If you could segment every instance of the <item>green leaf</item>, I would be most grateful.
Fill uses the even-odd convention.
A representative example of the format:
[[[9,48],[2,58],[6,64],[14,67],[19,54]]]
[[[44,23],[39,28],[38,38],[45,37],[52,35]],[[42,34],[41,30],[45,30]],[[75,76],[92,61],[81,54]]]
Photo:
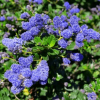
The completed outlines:
[[[41,52],[39,51],[44,50],[44,47],[38,46],[34,47],[32,49],[33,52]]]
[[[53,49],[48,52],[46,53],[50,56],[51,55],[58,55],[59,54],[59,50]]]
[[[35,11],[39,12],[42,12],[43,6],[44,5],[38,5],[38,9]]]
[[[99,83],[100,85],[100,78],[98,78],[96,80],[98,85]]]
[[[95,88],[96,91],[97,93],[99,89],[100,91],[100,84],[97,84],[96,86],[96,90]]]
[[[48,38],[48,43],[50,44],[52,40],[56,40],[55,36],[54,35],[50,35]]]
[[[62,15],[65,15],[66,17],[66,11],[65,9],[62,13]]]
[[[83,74],[79,74],[77,77],[77,79],[79,79],[83,80],[84,79],[84,75]]]
[[[4,74],[1,74],[0,72],[0,79],[4,79]]]
[[[86,95],[80,92],[79,91],[77,98],[77,100],[86,100]]]
[[[72,42],[68,47],[67,45],[67,50],[74,50],[75,42]]]
[[[48,79],[48,83],[51,84],[52,84],[52,81],[49,77]]]
[[[4,100],[11,100],[8,96],[4,96],[3,99]]]
[[[99,73],[99,71],[95,71],[93,74],[94,79],[95,78],[98,77]]]
[[[49,47],[53,47],[55,45],[56,41],[56,40],[57,39],[53,38],[50,43],[49,46]]]
[[[0,91],[0,95],[10,96],[8,95],[10,95],[9,90],[5,87]],[[10,98],[6,99],[6,100],[10,100],[8,99]]]
[[[56,81],[57,80],[58,81],[62,79],[63,77],[63,76],[57,73]]]
[[[48,61],[49,60],[49,56],[47,55],[41,55],[43,59],[44,60]]]
[[[76,99],[78,92],[78,90],[73,90],[75,91],[71,92],[70,97],[72,99]]]
[[[42,39],[42,45],[49,45],[49,47],[53,47],[55,44],[56,43],[56,39],[54,35],[50,35],[50,36],[47,37],[47,36]]]
[[[51,12],[52,12],[52,5],[50,3],[48,6],[48,11]]]
[[[94,81],[91,83],[92,87],[91,88],[95,89],[95,82]]]
[[[47,1],[48,0],[43,0],[43,3],[46,3]]]
[[[10,68],[13,63],[17,63],[13,61],[15,60],[10,60],[6,62],[3,64],[3,66],[5,70],[5,71],[9,69],[10,69]]]
[[[63,6],[57,5],[56,6],[57,9],[62,8],[63,8]]]
[[[36,53],[34,55],[34,60],[38,60],[39,59],[39,55],[40,54]]]
[[[59,50],[53,49],[52,49],[55,54],[58,55],[59,54]]]
[[[46,35],[42,40],[42,45],[47,45],[48,43],[48,37]]]
[[[1,95],[0,100],[3,100],[3,97]]]
[[[70,100],[70,99],[67,92],[65,92],[64,91],[63,96],[65,100]]]
[[[35,43],[37,44],[41,43],[41,41],[40,37],[35,37],[34,40]]]
[[[84,86],[84,90],[87,92],[92,92],[93,90],[88,86],[90,85],[85,84]]]
[[[42,96],[46,96],[46,94],[47,90],[43,88],[41,88],[40,96],[41,95]]]

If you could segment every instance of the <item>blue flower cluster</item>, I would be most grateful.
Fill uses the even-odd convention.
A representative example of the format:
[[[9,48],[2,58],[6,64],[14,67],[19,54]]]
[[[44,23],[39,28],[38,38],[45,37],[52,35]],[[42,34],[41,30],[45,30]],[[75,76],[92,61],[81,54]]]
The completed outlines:
[[[7,20],[11,21],[15,18],[12,16],[12,17],[8,16],[7,19]]]
[[[22,45],[26,44],[25,43],[25,41],[23,39],[19,38],[9,39],[11,38],[5,38],[2,40],[3,46],[4,44],[7,48],[8,46],[8,50],[14,53],[21,52]]]
[[[5,17],[4,16],[0,16],[0,21],[5,21]]]
[[[88,100],[96,100],[97,97],[96,93],[92,92],[93,93],[88,93],[87,98],[88,96]]]
[[[63,65],[65,65],[65,66],[70,64],[72,62],[67,58],[63,58]]]
[[[80,11],[80,9],[76,7],[73,7],[73,5],[70,5],[69,2],[65,2],[64,5],[67,11],[68,16],[71,17],[73,14],[81,12]]]
[[[40,4],[44,1],[42,0],[29,0],[29,2],[31,2]]]
[[[8,60],[9,56],[6,52],[0,52],[0,63],[3,63]]]
[[[53,19],[54,27],[55,29],[59,29],[62,30],[68,26],[68,23],[66,21],[66,16],[62,15],[64,16],[58,17],[60,16],[55,16]]]
[[[70,60],[79,62],[83,60],[83,55],[79,53],[73,53],[69,52],[69,56],[66,57],[68,58],[62,58],[63,62],[62,66],[63,65],[66,66],[70,64],[72,62]],[[68,53],[68,52],[67,51],[67,53]]]
[[[24,30],[28,30],[27,31],[21,34],[21,38],[26,41],[28,41],[34,39],[34,36],[39,34],[41,28],[43,28],[46,23],[47,25],[49,18],[49,16],[45,14],[43,16],[40,14],[36,14],[35,16],[30,18],[29,21],[30,22],[22,22],[22,27]]]
[[[54,17],[53,21],[54,23],[54,27],[62,32],[57,34],[62,34],[60,35],[64,38],[60,40],[59,39],[58,43],[62,48],[66,48],[67,47],[67,43],[65,43],[66,39],[70,39],[72,37],[76,37],[75,40],[75,42],[78,47],[82,47],[84,45],[83,41],[86,40],[89,42],[92,40],[90,39],[99,40],[100,40],[100,34],[92,29],[88,29],[88,26],[84,24],[85,25],[80,26],[78,23],[80,19],[75,15],[74,15],[70,17],[71,18],[66,21],[68,22],[65,21],[66,23],[70,23],[70,25],[63,28],[62,27],[62,21],[59,16]],[[56,21],[59,20],[58,22]]]
[[[27,12],[23,12],[25,13],[22,13],[20,17],[23,19],[26,19],[30,17],[30,16]]]
[[[92,29],[88,29],[88,26],[84,24],[85,25],[80,26],[79,23],[80,20],[75,14],[80,12],[79,8],[73,6],[68,3],[70,2],[65,2],[64,5],[67,12],[68,17],[64,16],[66,15],[56,16],[54,17],[52,21],[48,15],[44,14],[35,14],[35,16],[30,17],[30,15],[26,12],[22,13],[20,17],[23,21],[24,20],[22,23],[22,28],[24,32],[20,35],[20,38],[16,38],[12,39],[9,38],[4,38],[2,41],[3,45],[5,45],[8,49],[10,51],[14,53],[21,52],[22,48],[22,45],[25,45],[26,41],[28,41],[33,40],[35,36],[39,35],[40,37],[45,36],[46,33],[55,35],[55,37],[59,37],[58,41],[58,45],[60,48],[57,47],[57,50],[63,50],[61,51],[62,53],[64,49],[65,51],[70,44],[71,43],[69,43],[71,39],[75,41],[77,47],[79,48],[83,46],[85,46],[84,45],[83,41],[86,40],[90,43],[91,39],[98,40],[100,40],[100,34]],[[20,57],[18,60],[19,64],[12,64],[11,66],[11,70],[7,70],[4,75],[12,84],[12,85],[11,89],[12,93],[17,94],[21,92],[25,87],[29,87],[28,88],[35,84],[37,82],[38,82],[42,85],[48,84],[47,83],[47,82],[49,74],[49,67],[47,61],[43,60],[41,60],[36,69],[32,70],[31,71],[30,65],[32,64],[33,60],[33,56],[29,56],[27,57]],[[82,61],[83,57],[83,55],[79,53],[68,52],[66,51],[67,56],[63,58],[62,57],[63,65],[65,65],[65,66],[70,64],[72,60],[73,61],[78,61],[76,62]],[[88,93],[88,100],[91,99],[96,100],[96,94],[92,92],[93,93]],[[29,0],[29,2],[31,2],[40,4],[44,1],[40,0]],[[10,24],[6,24],[6,26],[10,31],[10,27],[12,30],[12,26]],[[0,17],[0,21],[4,21],[6,17],[2,16]],[[15,19],[12,17],[7,17],[7,18],[9,21]],[[32,48],[27,49],[31,52]],[[7,37],[8,37],[8,34],[4,36]],[[43,34],[42,34],[43,32],[47,32]],[[27,21],[27,22],[24,21],[28,20]],[[1,55],[0,57],[1,59]]]
[[[62,38],[62,40],[61,38],[58,42],[58,46],[59,44],[62,48],[66,48],[68,44],[67,45],[67,41]]]
[[[28,56],[27,58],[23,57],[21,57],[18,59],[19,63],[20,64],[12,64],[11,66],[11,70],[7,70],[4,75],[4,77],[8,79],[10,83],[11,81],[12,85],[11,89],[12,93],[17,94],[21,92],[25,87],[29,87],[28,88],[32,86],[34,84],[39,81],[41,85],[45,85],[47,83],[49,68],[47,62],[44,60],[41,61],[37,67],[37,69],[32,70],[31,71],[30,66],[33,61],[33,56]]]
[[[68,10],[71,8],[71,4],[70,6],[69,2],[65,2],[64,5],[67,11]]]
[[[70,57],[73,61],[77,61],[78,62],[82,60],[83,59],[83,55],[79,53],[72,53],[71,52]]]
[[[49,68],[47,62],[48,61],[42,60],[37,67],[37,69],[39,72],[39,81],[41,85],[45,85],[47,82],[47,80],[49,72]]]

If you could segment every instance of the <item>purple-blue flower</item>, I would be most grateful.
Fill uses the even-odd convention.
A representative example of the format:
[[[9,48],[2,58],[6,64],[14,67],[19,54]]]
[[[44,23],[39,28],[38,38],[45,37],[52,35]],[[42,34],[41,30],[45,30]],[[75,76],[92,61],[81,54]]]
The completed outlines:
[[[34,23],[35,27],[36,26],[40,29],[44,26],[43,19],[41,15],[42,14],[36,14],[34,18],[34,21],[31,23]]]
[[[42,0],[34,0],[33,2],[40,4],[44,1]]]
[[[78,24],[79,19],[76,15],[72,15],[74,16],[71,16],[69,20],[67,21],[69,21],[71,25],[76,24]]]
[[[83,33],[78,33],[76,37],[76,41],[78,42],[82,42],[84,40],[84,36]]]
[[[14,94],[18,94],[23,90],[24,90],[25,87],[21,86],[17,87],[13,86],[11,88],[11,92]]]
[[[35,26],[34,20],[35,22],[35,17],[32,16],[29,20],[30,25],[33,27]]]
[[[41,31],[37,28],[39,27],[32,27],[30,30],[32,36],[39,35],[37,34]]]
[[[83,42],[79,42],[75,41],[76,44],[79,48],[83,46],[85,44]]]
[[[27,78],[31,77],[32,73],[33,72],[29,69],[31,68],[25,68],[21,70],[21,75],[25,77],[26,78]]]
[[[25,12],[21,14],[20,18],[25,19],[30,17],[30,15],[26,12]]]
[[[19,50],[20,52],[20,48],[24,43],[25,45],[25,41],[21,38],[16,38],[12,39],[8,38],[4,38],[2,41],[2,44],[8,47],[8,50],[14,53],[18,52]]]
[[[46,24],[47,24],[49,19],[51,18],[47,15],[45,13],[42,17],[45,25]]]
[[[21,34],[21,38],[26,41],[28,41],[34,39],[34,38],[31,33],[30,31],[27,31]]]
[[[8,16],[7,19],[7,20],[12,21],[13,21],[14,17],[12,16],[13,17]]]
[[[78,25],[80,24],[74,24],[73,26],[72,24],[72,29],[74,33],[79,33],[81,30],[80,26]]]
[[[4,77],[7,78],[11,75],[10,74],[14,73],[10,70],[8,70],[4,73]]]
[[[31,25],[29,22],[22,22],[22,28],[25,30],[30,30],[32,26]]]
[[[93,93],[88,93],[87,96],[88,100],[96,100],[97,96],[95,92],[91,92]]]
[[[87,29],[88,29],[88,26],[85,24],[84,23],[81,27],[82,30]]]
[[[62,38],[62,40],[61,38],[58,42],[58,45],[62,47],[62,48],[66,48],[68,44],[67,45],[67,41]]]
[[[72,35],[73,34],[71,30],[70,29],[66,29],[61,32],[61,36],[63,36],[63,38],[69,39]]]
[[[17,80],[18,78],[18,74],[12,73],[11,73],[8,78],[8,79],[11,83]]]
[[[49,67],[47,61],[45,60],[41,60],[41,61],[37,67],[39,69],[41,68],[45,68],[46,71],[49,71]]]
[[[53,19],[54,27],[55,29],[63,27],[62,26],[62,21],[60,17],[59,16],[55,16]]]
[[[64,5],[66,9],[66,10],[70,9],[71,5],[70,6],[69,2],[65,2]]]
[[[4,16],[0,16],[0,21],[5,21],[5,17]]]
[[[41,85],[46,85],[47,83],[47,79],[44,81],[39,80],[41,81],[39,81]]]
[[[23,69],[23,66],[22,66],[18,64],[13,64],[12,63],[11,68],[14,73],[20,73],[20,70]]]
[[[62,58],[63,60],[63,65],[67,65],[71,63],[71,61],[67,58]]]
[[[71,52],[70,57],[73,61],[77,61],[78,62],[82,60],[83,59],[83,55],[79,53],[72,53]]]
[[[48,77],[48,71],[44,68],[39,68],[39,72],[40,80],[45,81]]]
[[[23,80],[18,79],[16,80],[15,80],[11,82],[13,86],[17,86],[16,87],[21,85],[22,81]]]
[[[24,68],[30,68],[30,65],[33,61],[33,56],[30,56],[26,57],[20,57],[18,60],[20,65],[24,66]]]
[[[23,83],[24,86],[29,88],[29,86],[30,88],[33,84],[32,80],[29,79],[25,79]]]
[[[67,19],[68,18],[64,15],[61,15],[61,18],[62,22],[65,22]]]
[[[32,73],[31,80],[35,82],[39,81],[40,76],[39,75],[39,70],[38,69],[34,69],[33,71],[32,69]]]
[[[71,14],[78,13],[80,12],[80,9],[78,8],[72,8],[70,11]]]

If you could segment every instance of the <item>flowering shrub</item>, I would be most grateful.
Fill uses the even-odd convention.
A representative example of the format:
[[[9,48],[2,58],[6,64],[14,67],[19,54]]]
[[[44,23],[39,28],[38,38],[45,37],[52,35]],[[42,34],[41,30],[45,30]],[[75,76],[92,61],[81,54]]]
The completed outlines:
[[[21,6],[20,1],[12,1],[6,0],[4,4],[8,4],[9,7],[11,3],[14,7],[18,6],[20,11],[16,12],[14,16],[9,16],[9,8],[7,12],[2,10],[2,16],[0,16],[0,20],[2,27],[1,33],[3,31],[6,33],[1,35],[4,37],[1,40],[1,48],[0,50],[4,50],[6,52],[1,52],[0,55],[1,70],[4,70],[2,74],[4,74],[2,80],[1,86],[9,88],[5,91],[11,91],[17,99],[20,98],[28,99],[32,98],[38,100],[42,99],[47,100],[51,99],[56,100],[56,99],[69,100],[95,100],[100,98],[99,90],[100,86],[99,77],[99,71],[96,71],[94,67],[90,63],[86,64],[89,59],[85,58],[89,56],[91,58],[96,56],[100,56],[98,53],[94,54],[95,51],[100,40],[100,33],[89,27],[84,22],[82,18],[79,18],[80,9],[76,6],[72,5],[68,2],[63,2],[63,0],[60,1],[56,0],[54,2],[49,0],[31,0],[22,3],[29,4],[25,8]],[[57,6],[58,12],[54,12],[55,6],[54,8],[53,4]],[[48,11],[43,7],[48,6]],[[6,81],[9,85],[6,86],[5,83]],[[63,3],[60,7],[59,2]],[[10,99],[14,98],[9,95]],[[97,77],[97,80],[93,79]],[[21,95],[23,90],[23,94],[22,96]],[[25,97],[24,95],[29,95]],[[7,32],[4,31],[7,30]],[[34,12],[33,10],[34,7]]]

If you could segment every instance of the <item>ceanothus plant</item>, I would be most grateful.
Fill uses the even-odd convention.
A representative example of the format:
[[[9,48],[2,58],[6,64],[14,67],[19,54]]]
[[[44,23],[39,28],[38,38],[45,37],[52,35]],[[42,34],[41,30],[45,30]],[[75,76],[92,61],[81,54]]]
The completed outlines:
[[[11,69],[6,71],[4,75],[4,77],[8,79],[8,81],[12,83],[12,85],[11,90],[13,94],[17,94],[27,87],[28,88],[39,82],[41,85],[45,85],[49,83],[48,82],[49,73],[53,73],[50,67],[49,66],[48,62],[52,63],[51,58],[56,59],[60,59],[63,61],[59,62],[59,66],[63,65],[64,66],[68,66],[71,62],[75,61],[78,62],[83,60],[83,56],[80,52],[76,52],[75,53],[74,48],[76,45],[79,49],[83,47],[84,45],[84,41],[90,42],[92,40],[90,39],[96,40],[100,40],[100,34],[94,30],[92,29],[88,29],[88,26],[84,24],[85,25],[79,26],[80,18],[73,14],[79,13],[79,8],[70,7],[72,6],[67,2],[65,2],[64,5],[66,10],[67,16],[63,15],[59,16],[55,16],[52,20],[52,18],[46,14],[39,14],[37,12],[34,16],[30,16],[27,12],[21,13],[20,18],[24,20],[22,23],[22,30],[23,30],[21,34],[19,34],[19,37],[14,37],[13,39],[9,38],[5,38],[2,40],[2,44],[6,46],[11,53],[19,55],[18,56],[16,60],[16,65],[15,63],[11,65]],[[29,2],[35,2],[39,4],[41,4],[43,0],[29,0]],[[27,50],[25,50],[29,48],[32,50],[29,53]],[[4,18],[1,17],[1,21],[4,21]],[[92,97],[89,93],[88,98]],[[70,46],[73,46],[73,48],[70,48]],[[70,41],[71,39],[71,43],[69,43]],[[32,59],[35,58],[35,60]],[[32,66],[34,65],[35,67]],[[56,74],[56,69],[55,72]]]

